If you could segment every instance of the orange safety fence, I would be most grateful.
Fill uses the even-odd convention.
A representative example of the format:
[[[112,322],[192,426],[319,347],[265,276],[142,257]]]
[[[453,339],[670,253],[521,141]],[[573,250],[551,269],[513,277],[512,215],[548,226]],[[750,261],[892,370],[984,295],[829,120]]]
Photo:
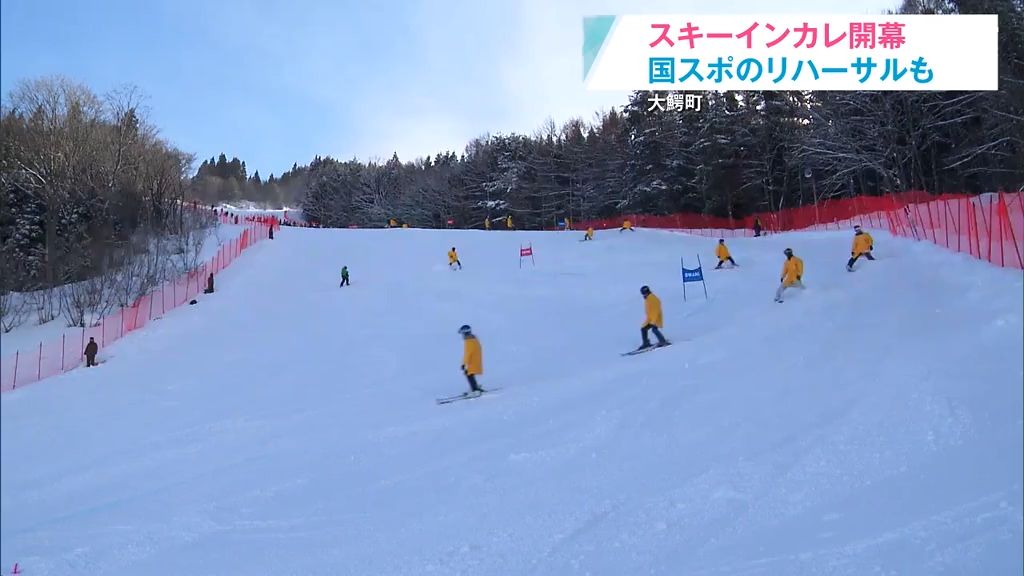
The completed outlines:
[[[281,223],[272,217],[245,217],[240,220],[233,216],[218,214],[220,222],[226,224],[245,223],[246,227],[238,237],[221,245],[216,255],[196,269],[168,282],[151,292],[137,299],[132,305],[105,316],[94,326],[83,328],[68,328],[61,337],[28,349],[21,349],[0,358],[0,392],[7,392],[74,369],[83,364],[85,347],[90,338],[94,338],[101,350],[128,334],[144,327],[151,321],[160,318],[166,313],[190,301],[205,289],[208,274],[217,274],[231,264],[248,248],[269,236],[271,229],[278,230]]]
[[[658,216],[631,214],[613,218],[572,223],[574,229],[619,229],[627,219],[635,227],[670,229],[713,238],[750,237],[755,235],[754,224],[759,221],[762,234],[802,230],[850,230],[855,223],[867,228],[887,231],[894,235],[917,240],[926,240],[956,252],[961,252],[1002,267],[1024,269],[1024,193],[994,193],[978,195],[948,194],[936,196],[923,192],[909,192],[877,197],[857,197],[823,201],[817,204],[752,215],[741,220],[684,213]]]

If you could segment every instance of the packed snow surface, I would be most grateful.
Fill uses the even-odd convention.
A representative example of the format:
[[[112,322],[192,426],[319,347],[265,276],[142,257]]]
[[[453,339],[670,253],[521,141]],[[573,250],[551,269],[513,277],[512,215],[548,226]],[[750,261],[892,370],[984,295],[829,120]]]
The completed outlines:
[[[16,562],[24,575],[574,575],[861,575],[1020,574],[1024,568],[1022,504],[1024,465],[1024,312],[1022,275],[929,245],[875,234],[876,260],[846,271],[851,235],[831,231],[728,241],[739,268],[713,271],[715,240],[656,231],[599,232],[594,242],[580,242],[582,232],[283,229],[221,274],[216,292],[115,343],[110,361],[2,395],[0,558],[5,575]],[[477,399],[439,406],[434,399],[464,392],[459,325],[471,324],[484,349],[482,385],[501,389]],[[670,347],[635,356],[619,356],[640,344],[644,283],[662,299]],[[772,302],[787,245],[805,260],[805,290],[789,290],[782,305]],[[710,299],[699,284],[680,284],[680,256],[690,268],[701,255]],[[448,270],[446,251],[457,246],[463,270]],[[530,243],[536,256],[520,268],[519,247]],[[351,287],[338,288],[341,266],[351,270]]]

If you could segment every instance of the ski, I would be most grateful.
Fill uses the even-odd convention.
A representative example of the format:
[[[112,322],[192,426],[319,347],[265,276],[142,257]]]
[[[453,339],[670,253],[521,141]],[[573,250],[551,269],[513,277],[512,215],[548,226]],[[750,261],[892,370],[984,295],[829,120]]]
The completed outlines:
[[[661,348],[669,347],[673,342],[668,342],[663,345],[655,345],[645,348],[638,348],[638,349],[623,353],[620,354],[623,356],[630,356],[644,353]]]
[[[466,400],[478,398],[482,396],[486,393],[491,393],[501,389],[500,386],[499,388],[483,389],[479,392],[465,392],[458,395],[445,398],[440,398],[436,399],[438,404],[445,404],[455,402],[462,400]]]

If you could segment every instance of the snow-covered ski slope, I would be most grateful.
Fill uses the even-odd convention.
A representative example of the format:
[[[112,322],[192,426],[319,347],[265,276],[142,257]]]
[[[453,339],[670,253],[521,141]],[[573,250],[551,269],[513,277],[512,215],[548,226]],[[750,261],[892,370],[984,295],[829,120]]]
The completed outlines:
[[[875,234],[876,260],[847,273],[850,234],[820,232],[728,241],[740,269],[712,271],[714,240],[658,231],[600,232],[594,242],[580,242],[583,233],[284,229],[222,274],[215,293],[116,343],[107,362],[3,395],[2,402],[2,569],[18,562],[24,575],[573,575],[860,575],[1021,574],[1022,568],[1024,441],[1022,275],[928,245]],[[462,323],[471,324],[484,347],[483,385],[503,388],[492,395],[439,407],[434,399],[467,390],[460,368]],[[670,347],[630,358],[619,354],[640,344],[643,283],[662,298]],[[804,259],[806,289],[772,302],[786,245]],[[683,303],[678,259],[694,264],[698,251],[705,266],[710,300],[692,283]],[[519,268],[519,244],[533,243],[537,263]],[[445,252],[457,246],[463,270],[449,271]],[[351,287],[338,288],[341,265],[351,269]]]

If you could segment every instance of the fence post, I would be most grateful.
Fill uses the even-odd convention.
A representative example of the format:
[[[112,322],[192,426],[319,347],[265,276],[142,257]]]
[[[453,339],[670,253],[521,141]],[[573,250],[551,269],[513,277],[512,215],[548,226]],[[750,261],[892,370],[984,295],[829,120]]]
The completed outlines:
[[[1001,199],[1001,200],[1005,209],[1005,213],[1009,230],[1011,240],[1018,258],[1018,262],[1021,268],[1024,269],[1024,258],[1023,258],[1016,238],[1016,234],[1010,221],[1010,217],[1008,204],[1005,203],[1005,198]],[[1018,195],[1018,199],[1021,199],[1020,195]],[[1024,209],[1023,205],[1021,209]]]
[[[1008,214],[1005,210],[1005,205],[1003,202],[1002,192],[1000,190],[998,199],[999,205],[997,210],[999,218],[999,231],[1001,267],[1005,267],[1005,236],[1003,223],[1004,217],[1008,217]]]
[[[61,368],[61,372],[64,372],[66,369],[66,363],[65,365],[66,357],[66,332],[62,336],[62,345]]]
[[[936,208],[943,208],[943,216],[942,220],[944,231],[945,242],[942,247],[949,248],[948,229],[948,202],[943,200],[938,200],[935,202],[942,202],[941,206]]]
[[[14,372],[12,383],[12,389],[16,388],[17,382],[17,375],[20,355],[20,351],[16,351],[15,359]]]
[[[41,380],[41,366],[43,347],[43,343],[44,342],[40,341],[39,348],[39,352],[37,364],[37,380]]]
[[[106,344],[105,339],[105,327],[106,317],[104,317],[101,321],[101,346],[105,347]]]
[[[982,257],[980,242],[980,238],[978,234],[977,215],[977,210],[974,206],[973,201],[969,200],[968,206],[970,215],[970,223],[973,229],[974,241],[977,248],[977,256],[980,260]]]

